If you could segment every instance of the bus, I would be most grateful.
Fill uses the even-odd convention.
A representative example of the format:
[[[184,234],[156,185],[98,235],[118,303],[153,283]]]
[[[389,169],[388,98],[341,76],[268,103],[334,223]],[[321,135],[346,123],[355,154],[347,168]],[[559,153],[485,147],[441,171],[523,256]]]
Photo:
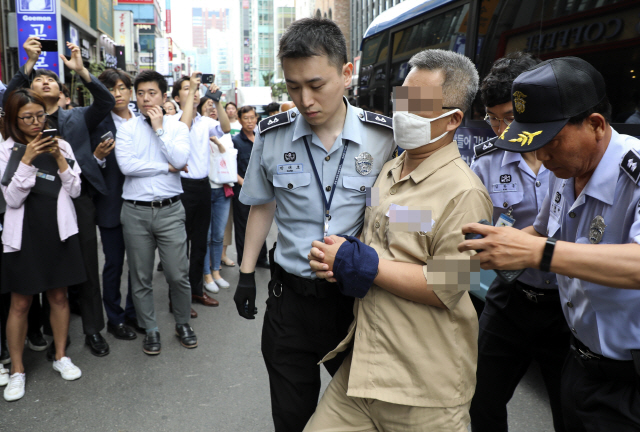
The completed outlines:
[[[485,77],[495,60],[514,51],[530,52],[543,60],[565,56],[576,56],[588,61],[604,76],[613,110],[612,127],[621,133],[640,137],[640,124],[625,124],[626,119],[640,109],[640,12],[640,1],[634,0],[406,0],[375,17],[365,33],[361,45],[357,87],[354,92],[359,107],[387,115],[392,113],[392,87],[401,86],[409,71],[408,60],[417,52],[430,48],[451,50],[465,55],[474,61],[481,79]],[[465,117],[455,137],[462,157],[467,163],[471,163],[474,145],[494,136],[493,130],[483,121],[484,109],[478,97]],[[481,291],[472,293],[482,299],[496,273],[482,271],[481,276]]]

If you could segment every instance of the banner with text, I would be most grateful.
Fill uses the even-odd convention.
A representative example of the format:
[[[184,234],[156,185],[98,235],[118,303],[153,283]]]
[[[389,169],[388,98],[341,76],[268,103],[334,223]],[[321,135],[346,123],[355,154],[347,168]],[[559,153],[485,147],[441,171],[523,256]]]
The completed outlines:
[[[43,51],[34,67],[36,69],[42,68],[51,70],[59,75],[64,82],[63,65],[58,52],[63,49],[62,42],[61,25],[57,0],[38,0],[34,1],[16,0],[17,31],[19,50],[19,63],[21,67],[27,62],[28,57],[23,47],[24,42],[31,36],[36,36],[41,39],[54,40],[58,40],[58,51],[47,52]]]

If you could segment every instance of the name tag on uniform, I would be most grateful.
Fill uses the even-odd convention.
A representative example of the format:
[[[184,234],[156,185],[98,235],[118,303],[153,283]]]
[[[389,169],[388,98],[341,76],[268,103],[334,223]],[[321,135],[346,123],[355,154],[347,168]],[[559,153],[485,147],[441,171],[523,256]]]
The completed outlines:
[[[303,164],[280,164],[282,165],[277,165],[277,174],[285,174],[302,173],[303,171]]]
[[[494,193],[507,192],[515,192],[518,190],[517,185],[517,183],[496,183],[498,184],[493,184],[492,188],[492,192]]]
[[[559,220],[562,212],[562,203],[557,203],[553,202],[552,204],[551,202],[550,212],[551,216]]]
[[[38,171],[36,175],[39,179],[40,178],[50,181],[54,181],[55,179],[56,178],[52,175],[41,172]]]
[[[515,223],[515,219],[514,219],[509,216],[505,214],[501,214],[495,226],[498,227],[512,227]]]

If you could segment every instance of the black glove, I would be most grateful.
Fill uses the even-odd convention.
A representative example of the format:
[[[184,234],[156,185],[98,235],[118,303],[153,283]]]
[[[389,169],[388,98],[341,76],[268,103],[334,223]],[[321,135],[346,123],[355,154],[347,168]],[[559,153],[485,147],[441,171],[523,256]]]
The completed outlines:
[[[240,272],[240,276],[234,297],[234,301],[236,305],[239,315],[247,319],[255,319],[254,315],[258,312],[255,307],[256,291],[255,272],[249,273],[244,273]]]

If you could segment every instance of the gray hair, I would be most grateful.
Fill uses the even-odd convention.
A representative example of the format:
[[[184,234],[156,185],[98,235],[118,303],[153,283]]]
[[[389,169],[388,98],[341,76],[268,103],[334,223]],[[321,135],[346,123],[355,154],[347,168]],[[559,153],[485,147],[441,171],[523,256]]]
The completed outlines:
[[[479,75],[474,65],[470,59],[463,55],[451,51],[439,49],[427,49],[416,54],[410,59],[409,64],[412,69],[437,71],[440,70],[444,73],[444,79],[442,91],[443,95],[443,106],[460,108],[463,112],[468,110],[471,106],[477,93],[479,85]]]

